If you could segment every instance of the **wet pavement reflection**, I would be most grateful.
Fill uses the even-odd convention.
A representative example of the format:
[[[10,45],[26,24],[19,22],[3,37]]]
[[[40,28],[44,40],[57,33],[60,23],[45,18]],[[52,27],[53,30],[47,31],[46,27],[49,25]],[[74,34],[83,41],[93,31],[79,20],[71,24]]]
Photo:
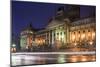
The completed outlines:
[[[16,55],[12,56],[12,66],[20,65],[18,66],[23,65],[31,65],[44,64],[50,64],[63,63],[71,63],[80,62],[84,62],[95,61],[96,59],[96,58],[95,54],[89,55],[90,54],[86,55],[88,54],[84,55],[74,55],[60,54],[35,54],[31,55]]]

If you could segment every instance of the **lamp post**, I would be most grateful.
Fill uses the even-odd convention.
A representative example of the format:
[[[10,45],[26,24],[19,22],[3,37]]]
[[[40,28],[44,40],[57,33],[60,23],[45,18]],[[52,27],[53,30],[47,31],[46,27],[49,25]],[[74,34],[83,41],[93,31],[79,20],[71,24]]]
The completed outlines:
[[[12,50],[12,52],[16,52],[16,44],[12,44],[11,52]]]

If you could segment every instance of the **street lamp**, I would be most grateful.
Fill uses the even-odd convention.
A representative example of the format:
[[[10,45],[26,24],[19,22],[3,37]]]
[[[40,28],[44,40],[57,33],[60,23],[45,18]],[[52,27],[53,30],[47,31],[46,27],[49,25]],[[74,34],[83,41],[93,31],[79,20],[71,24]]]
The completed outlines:
[[[15,43],[14,45],[13,43],[12,47],[16,47]]]
[[[91,41],[88,43],[91,45],[94,43]]]
[[[26,46],[26,49],[28,49],[28,46]]]
[[[12,52],[16,52],[16,45],[14,44],[12,44],[11,52],[12,50]]]
[[[76,46],[77,44],[75,41],[74,45]]]

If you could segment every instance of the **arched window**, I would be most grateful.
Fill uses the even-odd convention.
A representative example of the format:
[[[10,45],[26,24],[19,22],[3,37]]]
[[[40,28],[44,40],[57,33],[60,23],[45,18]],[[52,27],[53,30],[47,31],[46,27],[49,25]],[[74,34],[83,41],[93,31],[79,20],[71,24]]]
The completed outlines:
[[[84,40],[85,38],[85,30],[83,30],[83,33],[81,35],[81,39]]]

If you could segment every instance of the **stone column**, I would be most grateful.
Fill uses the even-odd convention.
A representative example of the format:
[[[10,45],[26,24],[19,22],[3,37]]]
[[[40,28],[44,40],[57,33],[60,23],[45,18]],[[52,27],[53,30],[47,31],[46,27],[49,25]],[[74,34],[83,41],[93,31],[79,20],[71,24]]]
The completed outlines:
[[[50,32],[49,30],[48,34],[49,38],[48,36],[49,46],[50,44]]]
[[[52,45],[52,30],[50,30],[50,45]]]
[[[55,33],[53,29],[52,34],[52,44],[54,44],[54,33]]]
[[[47,35],[48,33],[46,31],[45,36],[45,42],[46,46],[48,43],[48,36]]]
[[[69,43],[69,37],[70,39],[69,32],[69,26],[67,24],[66,29],[67,29],[66,34],[66,43]]]
[[[51,46],[52,42],[52,31],[50,29],[49,34],[49,43]]]

